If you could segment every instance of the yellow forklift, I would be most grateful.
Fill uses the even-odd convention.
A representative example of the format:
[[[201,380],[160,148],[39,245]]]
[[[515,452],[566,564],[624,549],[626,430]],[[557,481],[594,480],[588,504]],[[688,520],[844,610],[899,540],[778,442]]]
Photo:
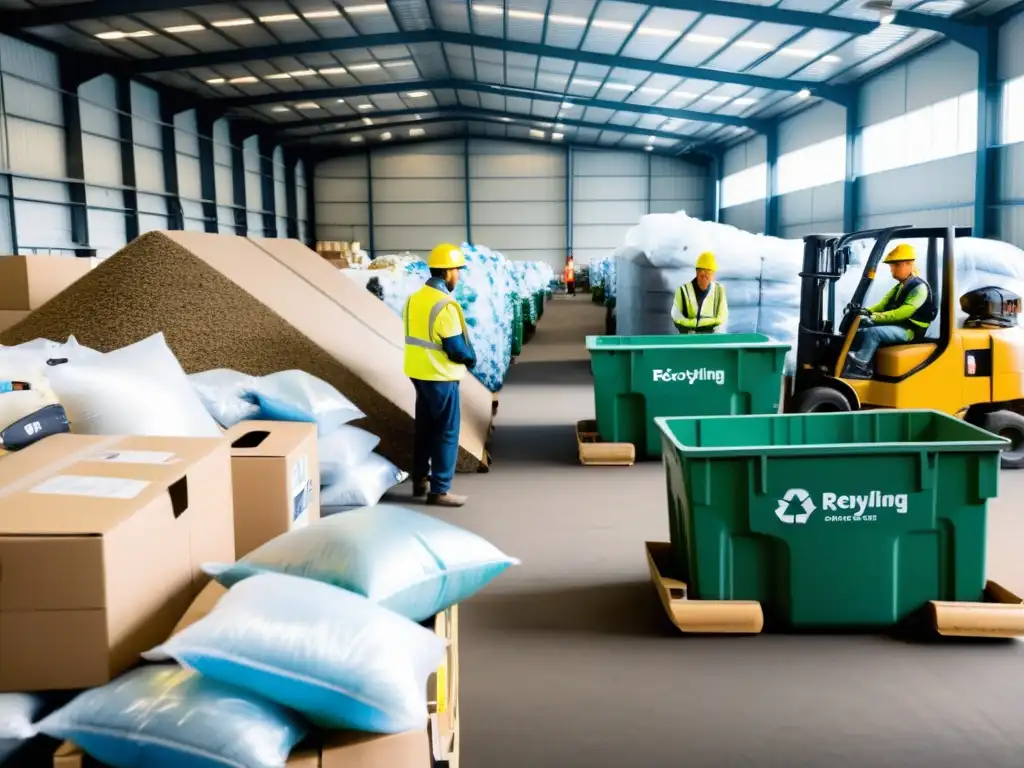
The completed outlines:
[[[970,228],[921,228],[897,226],[836,236],[814,235],[805,238],[795,373],[789,387],[787,411],[801,413],[843,411],[872,408],[902,408],[931,409],[957,416],[1012,441],[1002,453],[1003,468],[1024,468],[1024,329],[1017,325],[1022,297],[998,287],[979,288],[959,298],[956,291],[956,240],[971,235]],[[925,275],[939,314],[920,341],[879,348],[867,376],[854,378],[847,370],[847,358],[857,330],[870,321],[864,316],[865,302],[883,257],[894,241],[926,241],[925,263]],[[870,241],[870,251],[860,280],[849,303],[837,318],[837,282],[851,268],[851,248],[859,241]],[[957,305],[969,316],[958,328]],[[886,271],[881,279],[890,281]]]

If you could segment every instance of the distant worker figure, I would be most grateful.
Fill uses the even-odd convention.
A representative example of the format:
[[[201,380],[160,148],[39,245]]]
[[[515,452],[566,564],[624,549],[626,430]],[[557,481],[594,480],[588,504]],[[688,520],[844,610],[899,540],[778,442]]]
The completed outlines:
[[[564,280],[566,284],[567,294],[571,296],[575,296],[575,271],[573,257],[570,255],[564,270]]]
[[[412,381],[416,391],[414,452],[412,477],[414,497],[425,497],[428,504],[449,507],[461,507],[467,499],[450,492],[458,456],[460,421],[460,381],[468,370],[476,366],[476,356],[470,340],[462,309],[452,295],[465,264],[465,258],[460,248],[450,244],[440,244],[431,251],[427,261],[431,276],[422,287],[408,299],[403,311],[405,334],[404,372]]]
[[[713,333],[727,322],[728,311],[724,287],[713,279],[717,268],[715,255],[710,252],[704,252],[697,258],[695,279],[679,287],[675,294],[671,316],[679,332],[684,334],[697,333]]]
[[[899,281],[876,305],[860,310],[864,318],[848,353],[846,375],[853,378],[870,378],[872,374],[872,364],[875,353],[880,346],[890,346],[916,341],[923,337],[928,328],[937,315],[937,309],[929,283],[917,274],[915,249],[909,244],[901,243],[894,247],[883,260],[889,266],[892,277]]]

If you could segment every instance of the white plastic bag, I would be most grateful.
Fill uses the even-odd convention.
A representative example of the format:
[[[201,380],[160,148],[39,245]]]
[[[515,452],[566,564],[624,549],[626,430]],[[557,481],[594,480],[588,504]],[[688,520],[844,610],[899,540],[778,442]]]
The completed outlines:
[[[24,693],[2,693],[0,697],[0,741],[23,741],[33,737],[38,733],[33,723],[44,707],[44,701],[40,696]]]
[[[319,434],[327,434],[339,426],[365,417],[364,413],[335,388],[323,380],[302,371],[291,370],[260,377],[257,381],[253,393],[260,407],[260,417],[271,420],[316,422]]]
[[[435,633],[352,592],[302,577],[270,573],[253,576],[230,588],[209,614],[143,656],[154,661],[171,657],[207,678],[236,686],[297,711],[320,727],[389,733],[423,729],[427,719],[426,681],[442,660],[446,643]]]
[[[342,425],[328,434],[318,437],[318,454],[321,486],[327,486],[340,481],[345,473],[353,467],[363,463],[373,452],[380,442],[380,438],[367,431],[351,425]]]
[[[190,375],[188,379],[209,413],[222,427],[229,428],[241,421],[257,418],[261,409],[251,394],[255,388],[258,381],[257,377],[228,369],[216,369]]]
[[[91,359],[70,362],[48,368],[47,375],[58,399],[67,412],[73,433],[96,435],[136,435],[190,437],[221,437],[222,432],[208,412],[161,334],[157,334],[140,342]]]
[[[385,458],[372,452],[364,461],[345,470],[334,484],[321,487],[320,502],[322,507],[348,507],[376,505],[387,491],[406,480],[408,475]]]

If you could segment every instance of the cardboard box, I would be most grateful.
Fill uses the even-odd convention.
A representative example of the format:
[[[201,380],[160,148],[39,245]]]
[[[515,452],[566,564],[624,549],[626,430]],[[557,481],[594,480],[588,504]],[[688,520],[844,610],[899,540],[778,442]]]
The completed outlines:
[[[146,233],[109,258],[67,290],[13,328],[0,333],[0,343],[9,345],[40,338],[64,339],[73,333],[81,344],[105,352],[161,332],[188,374],[222,367],[260,376],[290,369],[301,369],[332,384],[367,415],[366,428],[382,438],[378,452],[403,469],[411,469],[416,392],[404,372],[404,330],[401,317],[354,280],[338,279],[338,270],[296,240],[252,238],[177,231]],[[476,472],[487,460],[486,448],[492,419],[492,394],[472,375],[461,380],[461,423],[457,469]]]
[[[200,566],[207,561],[232,561],[234,545],[229,441],[216,438],[103,437],[57,434],[3,458],[0,470],[0,691],[16,692],[87,688],[104,684],[138,662],[140,654],[163,640],[208,580]]]
[[[433,626],[435,633],[447,641],[448,646],[445,660],[428,682],[429,733],[434,766],[446,765],[450,768],[457,768],[459,756],[459,652],[458,629],[458,606],[454,605],[434,617]]]
[[[93,259],[46,255],[0,256],[0,310],[30,311],[39,307],[88,273],[94,264]]]
[[[319,466],[317,452],[317,429],[315,424],[294,422],[244,421],[226,432],[231,444],[235,529],[235,556],[239,559],[268,541],[294,528],[302,527],[319,518]]]
[[[6,330],[22,320],[31,313],[27,310],[10,310],[0,309],[0,331]]]

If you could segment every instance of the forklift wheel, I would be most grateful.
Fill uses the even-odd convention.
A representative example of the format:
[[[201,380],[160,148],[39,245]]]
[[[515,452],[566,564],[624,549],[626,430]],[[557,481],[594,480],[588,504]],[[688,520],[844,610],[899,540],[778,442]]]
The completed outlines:
[[[851,410],[850,403],[842,393],[830,387],[824,386],[817,386],[803,391],[796,395],[793,402],[793,413],[813,413],[846,412]]]
[[[1001,466],[1005,469],[1019,469],[1024,468],[1024,416],[1010,410],[1001,410],[987,415],[984,419],[982,426],[988,431],[1010,440],[1012,444],[1001,452]]]

